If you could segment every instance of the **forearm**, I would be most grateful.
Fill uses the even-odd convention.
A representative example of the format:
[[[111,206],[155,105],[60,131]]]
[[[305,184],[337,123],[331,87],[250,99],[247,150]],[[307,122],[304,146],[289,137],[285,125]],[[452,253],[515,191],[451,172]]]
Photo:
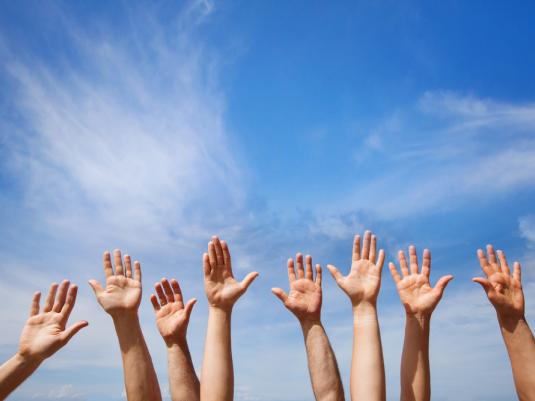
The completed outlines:
[[[41,362],[36,360],[32,360],[24,357],[17,353],[6,362],[0,366],[0,400],[4,399],[24,381],[38,368]]]
[[[524,317],[520,318],[514,318],[500,317],[498,314],[498,319],[505,344],[510,358],[516,390],[520,401],[528,401],[535,400],[535,340],[527,322]]]
[[[430,316],[421,317],[407,314],[406,319],[405,334],[401,365],[401,401],[430,401],[430,383],[429,350]]]
[[[234,386],[233,364],[231,350],[231,311],[227,311],[210,306],[209,311],[208,323],[203,363],[201,377],[201,401],[229,401],[233,400]]]
[[[179,341],[174,344],[169,344],[167,348],[169,384],[172,401],[198,401],[200,398],[200,385],[193,364],[190,352],[185,338],[183,341]]]
[[[334,401],[340,401],[344,400],[344,394],[339,371],[335,356],[325,331],[320,321],[300,321],[304,337],[307,354],[307,358],[311,381],[316,400],[321,401],[327,400]]]
[[[385,384],[385,378],[383,357],[376,306],[371,304],[362,304],[357,306],[353,307],[354,327],[353,350],[350,381],[351,400],[355,401],[385,401],[386,397]]]
[[[130,401],[161,401],[161,394],[157,378],[150,355],[143,336],[137,314],[119,316],[113,319],[119,342],[123,362],[124,376],[127,398]]]

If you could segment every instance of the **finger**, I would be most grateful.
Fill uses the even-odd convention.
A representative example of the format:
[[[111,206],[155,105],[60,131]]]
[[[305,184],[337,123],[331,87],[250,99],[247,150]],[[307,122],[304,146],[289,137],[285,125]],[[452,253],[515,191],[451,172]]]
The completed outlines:
[[[134,279],[139,282],[141,283],[142,279],[141,266],[139,261],[135,261],[134,264]]]
[[[431,254],[429,250],[428,249],[424,249],[423,256],[423,261],[422,266],[421,273],[428,278],[430,277],[431,259]]]
[[[315,267],[316,269],[316,277],[315,282],[320,288],[322,284],[322,269],[320,265],[318,264],[317,263]]]
[[[173,291],[169,282],[166,278],[162,278],[161,280],[161,284],[163,288],[166,298],[167,302],[169,303],[173,303],[174,301],[174,295]]]
[[[436,290],[438,290],[441,295],[442,295],[446,287],[451,280],[453,280],[454,277],[451,275],[447,275],[442,277],[437,281],[437,282],[434,288]]]
[[[212,236],[212,241],[214,245],[216,256],[217,263],[220,267],[224,265],[224,260],[223,251],[220,240],[217,236]]]
[[[111,257],[110,253],[111,252],[105,251],[103,255],[103,262],[105,277],[107,278],[113,275],[113,270],[111,261]]]
[[[160,306],[157,299],[156,295],[152,294],[151,293],[150,300],[155,312],[159,311],[160,310]]]
[[[77,285],[73,284],[69,288],[65,303],[64,304],[61,310],[61,314],[63,315],[63,319],[66,323],[74,307],[76,300],[78,288]]]
[[[494,271],[498,271],[497,261],[496,254],[492,245],[490,244],[488,244],[486,248],[489,262]]]
[[[488,279],[480,277],[475,277],[477,278],[473,278],[472,281],[481,285],[485,292],[486,292],[487,296],[494,291],[494,289],[492,285]]]
[[[209,277],[211,273],[211,267],[210,263],[209,256],[207,253],[203,253],[203,267],[204,275],[205,277]]]
[[[31,307],[30,312],[30,316],[34,316],[38,314],[39,312],[39,304],[41,296],[41,293],[39,292],[35,292],[32,299]]]
[[[352,261],[356,261],[360,260],[360,235],[355,235],[353,243],[352,257]]]
[[[286,303],[288,296],[281,288],[272,288],[272,293],[277,297],[284,303]]]
[[[87,281],[93,290],[96,296],[98,297],[99,295],[103,290],[103,289],[99,282],[96,282],[98,281],[92,279],[92,280]]]
[[[521,282],[521,266],[519,262],[514,262],[513,273],[513,278],[519,282],[520,284]]]
[[[369,259],[374,265],[376,261],[376,236],[372,234],[371,239],[370,248]]]
[[[65,280],[60,284],[56,300],[52,309],[53,311],[58,313],[61,312],[61,311],[66,300],[68,290],[70,283],[68,280]]]
[[[381,271],[383,267],[385,258],[385,253],[383,249],[382,248],[379,252],[377,261],[376,265],[379,269]]]
[[[131,259],[129,255],[125,255],[124,257],[125,261],[125,274],[127,278],[132,278],[132,277]]]
[[[329,271],[335,280],[338,284],[342,281],[343,277],[343,276],[340,272],[335,266],[328,264],[327,267]]]
[[[228,272],[231,276],[233,276],[232,269],[231,257],[228,245],[226,241],[221,241],[222,251],[223,249],[223,254],[224,264]]]
[[[87,321],[81,321],[74,324],[65,330],[62,335],[62,338],[65,344],[79,331],[83,328],[89,325]]]
[[[115,270],[115,274],[121,276],[119,275],[124,275],[124,271],[122,261],[121,252],[119,249],[115,249],[114,252],[114,260]]]
[[[159,283],[155,283],[154,287],[159,299],[161,306],[165,306],[167,303],[167,299],[162,288],[161,284],[158,282]]]
[[[288,278],[290,283],[295,281],[296,279],[296,275],[294,267],[294,260],[291,258],[287,260]]]
[[[509,266],[508,266],[505,254],[502,250],[498,250],[497,252],[500,264],[501,271],[509,276],[510,276],[511,272]]]
[[[305,278],[312,281],[313,279],[312,260],[311,256],[310,255],[306,255],[305,260],[306,267]]]
[[[396,284],[401,281],[401,277],[397,271],[396,267],[394,263],[390,262],[389,264],[389,268],[391,275],[393,279]]]
[[[362,253],[361,255],[362,259],[369,259],[370,246],[371,240],[371,233],[370,231],[366,231],[364,237]]]
[[[197,301],[194,297],[193,299],[189,300],[185,306],[184,308],[187,319],[189,320],[192,310]]]
[[[49,292],[45,301],[43,312],[50,312],[52,309],[56,295],[57,290],[58,288],[58,284],[56,283],[52,283],[50,287]]]
[[[410,247],[409,245],[409,252],[410,270],[411,274],[418,274],[418,259],[416,249],[412,244]]]
[[[483,250],[479,249],[477,251],[477,255],[482,269],[489,278],[494,272],[493,268],[490,266]]]
[[[242,280],[241,285],[245,292],[252,283],[259,275],[259,273],[257,272],[251,272]]]
[[[300,253],[299,252],[296,256],[297,274],[298,279],[303,279],[304,277],[303,259],[303,255]]]
[[[214,244],[211,240],[208,244],[208,254],[211,267],[214,272],[216,272],[217,266],[217,258],[215,249],[215,245]]]
[[[183,304],[183,297],[180,286],[177,280],[175,279],[171,279],[170,283],[174,293],[174,301],[179,303],[179,306],[181,307],[185,306]]]
[[[406,258],[404,253],[401,249],[399,252],[398,250],[398,258],[400,265],[401,272],[403,277],[405,277],[409,275],[409,271]]]

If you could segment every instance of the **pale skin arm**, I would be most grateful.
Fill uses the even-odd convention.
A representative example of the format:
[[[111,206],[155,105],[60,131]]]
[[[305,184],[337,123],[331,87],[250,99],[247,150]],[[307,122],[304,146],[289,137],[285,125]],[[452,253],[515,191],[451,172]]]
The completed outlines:
[[[208,252],[203,255],[204,282],[206,295],[208,300],[209,310],[208,324],[201,377],[201,401],[229,401],[233,399],[234,387],[234,378],[231,348],[231,315],[233,306],[240,296],[244,294],[249,286],[259,274],[255,272],[249,273],[240,283],[235,279],[232,272],[231,259],[228,245],[214,236],[208,245]]]
[[[535,400],[535,340],[525,317],[525,304],[521,281],[521,264],[515,261],[511,274],[504,252],[500,251],[495,252],[492,245],[487,245],[487,256],[481,249],[477,251],[479,262],[486,277],[477,277],[472,280],[479,283],[485,291],[489,300],[496,310],[499,325],[508,353],[512,368],[515,386],[520,401],[530,401]]]
[[[186,337],[187,329],[192,309],[197,299],[192,299],[184,305],[182,293],[178,282],[174,279],[168,280],[164,278],[154,286],[158,297],[152,293],[151,300],[156,316],[157,327],[167,347],[169,383],[172,401],[198,401],[200,397],[200,385],[193,364]]]
[[[104,270],[106,278],[106,288],[103,288],[95,279],[89,282],[101,306],[112,318],[119,342],[123,365],[126,392],[128,401],[161,401],[161,397],[159,385],[149,352],[143,336],[138,316],[138,309],[141,299],[142,288],[141,283],[141,269],[139,261],[134,262],[134,273],[132,269],[132,264],[129,256],[125,255],[123,263],[120,250],[114,250],[114,267],[112,267],[110,252],[104,252]]]
[[[385,401],[386,397],[384,364],[376,304],[381,282],[381,272],[384,261],[384,250],[376,251],[376,237],[366,230],[361,251],[361,239],[358,235],[354,237],[351,271],[344,277],[336,267],[328,265],[329,270],[340,288],[347,294],[351,301],[353,310],[354,326],[353,348],[350,379],[350,392],[352,401]]]
[[[454,278],[450,274],[440,278],[434,288],[430,285],[431,253],[426,248],[423,253],[423,262],[420,272],[419,270],[417,254],[414,246],[409,246],[409,253],[410,267],[403,251],[399,251],[398,258],[402,275],[400,276],[393,262],[388,265],[406,312],[405,336],[401,364],[401,401],[429,401],[431,396],[429,357],[429,340],[431,315],[439,302],[448,283]]]
[[[272,292],[283,302],[284,306],[294,314],[299,321],[303,332],[307,355],[308,366],[315,399],[319,401],[344,401],[344,392],[336,359],[321,320],[322,288],[321,290],[322,273],[320,264],[315,266],[316,276],[314,281],[312,259],[308,254],[305,259],[306,270],[303,266],[303,254],[296,254],[297,276],[294,266],[294,260],[289,258],[287,266],[290,289],[288,295],[280,288],[273,288]]]
[[[71,338],[80,330],[89,324],[85,321],[80,321],[67,328],[66,324],[74,306],[77,294],[77,286],[66,280],[59,285],[54,283],[51,286],[42,312],[39,305],[41,295],[40,291],[34,294],[31,306],[30,315],[23,329],[20,339],[18,352],[0,367],[0,400],[4,399],[34,372],[44,360],[52,355],[68,343]]]

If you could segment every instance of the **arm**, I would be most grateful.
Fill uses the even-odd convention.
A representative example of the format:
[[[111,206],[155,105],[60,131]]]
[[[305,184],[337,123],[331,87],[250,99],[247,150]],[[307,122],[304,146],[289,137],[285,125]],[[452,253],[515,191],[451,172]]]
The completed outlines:
[[[134,263],[134,273],[133,275],[130,256],[125,255],[124,262],[124,269],[120,251],[115,249],[114,254],[115,270],[113,269],[109,252],[104,252],[104,269],[106,277],[106,288],[103,288],[95,279],[89,282],[94,291],[99,303],[112,318],[119,342],[122,358],[127,399],[131,401],[161,401],[161,396],[159,386],[150,355],[143,336],[137,312],[141,299],[141,270],[139,261]]]
[[[66,329],[67,321],[75,303],[77,292],[77,285],[71,285],[66,279],[59,287],[59,292],[57,297],[58,284],[52,284],[46,301],[43,310],[39,311],[40,292],[36,292],[33,297],[30,315],[21,334],[18,352],[0,367],[0,400],[4,399],[34,372],[46,358],[51,356],[66,344],[79,330],[88,325],[87,321],[80,321]]]
[[[193,364],[186,337],[187,329],[191,312],[196,300],[192,299],[184,306],[182,294],[179,284],[174,278],[170,282],[165,278],[154,285],[158,298],[153,293],[150,298],[156,314],[157,326],[167,347],[169,384],[172,401],[198,401],[200,397],[200,385]]]
[[[316,400],[344,401],[344,393],[337,362],[321,320],[322,291],[321,287],[322,273],[320,265],[316,265],[316,278],[314,282],[313,275],[312,258],[306,255],[306,273],[303,267],[303,258],[302,254],[297,254],[296,260],[297,264],[297,278],[295,272],[293,259],[288,259],[288,275],[290,286],[290,291],[288,295],[281,288],[275,288],[271,291],[282,301],[286,308],[292,312],[300,322],[304,338],[307,355],[308,366],[313,390]]]
[[[344,277],[336,267],[328,265],[329,270],[339,286],[350,298],[353,310],[354,324],[353,351],[351,368],[350,383],[351,400],[356,401],[385,401],[386,397],[384,366],[376,304],[381,282],[381,272],[384,261],[384,251],[380,250],[377,256],[376,249],[376,237],[367,231],[364,238],[362,253],[360,247],[360,235],[355,237],[353,247],[353,253],[351,269],[348,275]]]
[[[478,277],[472,280],[479,283],[485,291],[489,300],[496,310],[498,321],[511,363],[515,385],[518,396],[521,401],[529,401],[535,399],[535,350],[535,340],[525,318],[524,298],[521,281],[521,265],[515,261],[512,276],[504,252],[498,251],[498,260],[492,246],[488,244],[487,249],[488,259],[482,250],[478,250],[478,256],[481,267],[485,274],[486,278]]]
[[[227,244],[214,236],[208,246],[208,253],[203,255],[205,291],[207,296],[209,307],[209,313],[201,380],[201,401],[229,401],[233,399],[234,387],[233,367],[231,349],[231,319],[232,307],[239,297],[243,295],[249,286],[258,275],[257,271],[250,273],[240,282],[235,280],[232,273],[230,253]]]
[[[410,272],[404,252],[399,250],[398,255],[402,276],[399,275],[394,264],[390,263],[389,268],[402,302],[406,311],[406,317],[405,334],[401,365],[401,401],[429,401],[431,396],[429,358],[429,340],[431,315],[440,300],[447,285],[454,277],[450,275],[442,276],[433,289],[430,284],[431,255],[429,250],[425,249],[423,255],[423,263],[420,273],[418,269],[418,263],[416,250],[414,246],[410,246],[409,250],[410,264]]]

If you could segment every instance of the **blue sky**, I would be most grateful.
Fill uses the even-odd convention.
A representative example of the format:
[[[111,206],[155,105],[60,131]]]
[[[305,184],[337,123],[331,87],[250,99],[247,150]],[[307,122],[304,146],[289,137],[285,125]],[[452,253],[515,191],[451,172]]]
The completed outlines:
[[[391,261],[397,250],[413,242],[421,252],[427,246],[433,253],[432,279],[448,273],[456,275],[433,319],[431,347],[434,400],[455,400],[461,392],[466,401],[515,399],[511,374],[492,309],[470,278],[479,273],[474,250],[490,242],[523,263],[528,317],[532,322],[535,298],[535,124],[535,55],[532,49],[534,4],[530,2],[332,2],[197,1],[181,2],[24,2],[1,2],[0,11],[0,259],[3,333],[0,342],[2,360],[13,354],[32,293],[66,277],[82,286],[73,318],[89,320],[90,325],[15,394],[12,399],[117,400],[124,398],[120,358],[110,319],[99,308],[86,281],[102,277],[100,262],[102,250],[120,248],[141,260],[144,273],[143,325],[164,392],[167,388],[165,349],[155,327],[149,300],[152,283],[163,276],[178,278],[187,297],[198,297],[189,331],[194,363],[200,368],[206,317],[200,260],[209,237],[216,233],[229,241],[238,277],[257,269],[262,275],[236,307],[233,332],[237,400],[305,401],[312,398],[301,335],[296,321],[269,292],[272,286],[286,287],[285,260],[299,251],[312,254],[316,262],[348,268],[352,234],[372,228]],[[399,398],[399,364],[403,334],[403,310],[386,270],[379,304],[389,399]],[[323,319],[336,352],[347,389],[351,351],[351,316],[348,301],[330,278],[325,279]]]

